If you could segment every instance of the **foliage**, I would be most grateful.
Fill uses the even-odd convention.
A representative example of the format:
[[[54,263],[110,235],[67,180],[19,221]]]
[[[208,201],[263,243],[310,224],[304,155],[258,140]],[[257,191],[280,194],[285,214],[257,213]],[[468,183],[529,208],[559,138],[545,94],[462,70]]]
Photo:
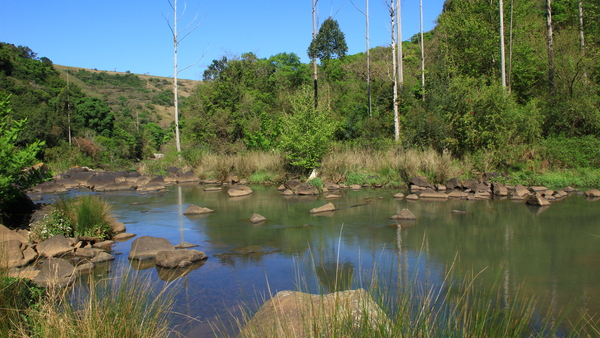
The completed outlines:
[[[252,132],[246,132],[246,136],[244,140],[247,147],[252,150],[259,150],[268,151],[274,149],[277,144],[277,140],[281,132],[281,121],[278,119],[274,121],[268,118],[265,112],[261,112],[259,116],[260,120],[260,129]]]
[[[316,188],[320,192],[324,191],[323,190],[324,185],[322,179],[319,177],[315,177],[307,181],[308,184]]]
[[[598,168],[600,164],[600,141],[595,137],[589,136],[578,138],[569,138],[562,136],[546,138],[542,143],[545,148],[547,159],[551,164],[557,168]]]
[[[315,38],[311,42],[307,52],[310,59],[317,58],[321,60],[327,60],[344,57],[348,49],[345,39],[344,33],[340,30],[338,22],[330,16],[328,19],[323,22]]]
[[[114,121],[114,117],[109,108],[103,101],[97,98],[83,98],[78,100],[75,105],[75,109],[76,113],[74,117],[74,123],[78,125],[81,128],[86,128],[106,137],[110,137],[112,133]]]
[[[284,131],[281,136],[280,148],[287,153],[286,157],[292,166],[306,170],[318,167],[323,157],[327,152],[333,136],[337,128],[338,124],[328,112],[315,109],[312,102],[312,98],[309,90],[305,90],[297,96],[291,101],[292,107],[291,112],[285,114],[282,122]]]
[[[0,336],[7,337],[18,336],[18,330],[24,328],[28,329],[32,323],[32,319],[29,312],[39,309],[42,301],[43,301],[44,289],[38,286],[28,279],[24,279],[6,276],[6,271],[0,270]]]
[[[35,184],[40,182],[43,178],[40,172],[31,168],[25,169],[33,164],[36,159],[36,155],[44,144],[41,140],[22,146],[17,145],[17,141],[25,126],[27,119],[15,120],[12,117],[12,110],[9,106],[9,96],[4,97],[0,96],[0,211],[4,208],[6,204],[12,201],[26,189]]]
[[[66,237],[81,236],[96,237],[102,239],[109,239],[112,235],[112,229],[110,225],[110,206],[106,201],[96,196],[87,195],[74,199],[62,199],[58,200],[51,212],[47,215],[39,222],[32,226],[32,235],[38,240],[43,240],[58,234],[62,234]]]

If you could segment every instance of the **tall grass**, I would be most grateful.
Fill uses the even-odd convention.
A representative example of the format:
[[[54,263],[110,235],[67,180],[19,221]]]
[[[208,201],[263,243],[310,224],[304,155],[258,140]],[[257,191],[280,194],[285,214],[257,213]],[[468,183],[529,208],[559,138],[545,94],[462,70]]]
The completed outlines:
[[[400,185],[414,177],[420,175],[427,177],[433,183],[443,183],[449,178],[461,176],[467,170],[460,161],[452,159],[449,153],[439,153],[431,149],[420,150],[416,149],[396,150],[392,149],[375,151],[360,149],[343,148],[331,152],[323,159],[321,173],[326,179],[338,182],[346,182],[351,184],[377,183],[382,184],[389,183],[393,185]]]
[[[2,242],[0,242],[0,337],[7,337],[16,336],[19,330],[29,327],[33,323],[28,311],[39,308],[40,304],[43,300],[44,290],[33,283],[29,280],[9,276],[8,271],[2,263],[5,258],[3,253]]]
[[[23,336],[40,337],[72,338],[101,337],[113,338],[129,337],[150,338],[167,337],[170,333],[168,317],[172,308],[174,291],[168,283],[164,288],[159,288],[150,280],[150,276],[124,269],[118,278],[90,281],[87,288],[80,287],[78,293],[70,289],[66,289],[59,293],[53,294],[44,302],[39,310],[30,311],[34,326],[29,332],[22,332]]]
[[[327,298],[342,299],[347,286],[348,269],[341,263],[333,264],[334,271],[328,271],[329,280],[318,294],[297,294],[293,308],[281,302],[267,301],[258,312],[251,311],[249,306],[241,306],[244,313],[242,319],[233,318],[241,337],[249,338],[260,337],[441,337],[591,337],[600,336],[599,320],[585,313],[572,314],[573,309],[543,311],[546,307],[534,296],[523,293],[522,289],[507,291],[501,283],[501,272],[496,277],[497,283],[491,285],[480,282],[482,275],[492,271],[466,272],[457,272],[456,260],[436,282],[418,280],[416,271],[412,277],[407,277],[407,271],[399,272],[392,268],[388,269],[375,266],[372,271],[360,271],[351,285],[359,296],[363,287],[367,289],[370,296],[353,299],[353,303],[342,303],[326,306]],[[299,289],[309,291],[307,277],[298,272]],[[217,336],[230,336],[226,331],[214,325]],[[319,267],[313,266],[312,271],[321,279]],[[375,300],[378,308],[374,308],[369,298]],[[334,288],[329,285],[335,275]],[[575,317],[579,318],[573,322],[568,319]],[[405,269],[400,263],[398,269]]]
[[[261,173],[269,177],[269,181],[274,182],[282,181],[285,177],[285,159],[282,153],[275,151],[266,152],[258,151],[248,151],[241,153],[223,155],[207,152],[193,169],[197,176],[208,178],[216,178],[220,180],[225,180],[231,175],[238,175],[242,178],[246,178],[256,173]]]

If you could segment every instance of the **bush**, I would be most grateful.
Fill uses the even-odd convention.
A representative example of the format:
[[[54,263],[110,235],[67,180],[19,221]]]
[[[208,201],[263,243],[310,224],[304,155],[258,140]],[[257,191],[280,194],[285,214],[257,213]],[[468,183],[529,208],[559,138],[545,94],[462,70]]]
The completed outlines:
[[[587,136],[579,138],[569,138],[562,136],[554,136],[544,140],[542,144],[545,148],[547,160],[556,168],[597,168],[600,164],[600,140],[592,136]]]
[[[41,301],[45,291],[27,279],[23,279],[6,276],[4,271],[0,271],[0,336],[5,337],[19,336],[18,331],[23,329],[27,329],[31,324],[31,319],[27,311],[39,307]]]

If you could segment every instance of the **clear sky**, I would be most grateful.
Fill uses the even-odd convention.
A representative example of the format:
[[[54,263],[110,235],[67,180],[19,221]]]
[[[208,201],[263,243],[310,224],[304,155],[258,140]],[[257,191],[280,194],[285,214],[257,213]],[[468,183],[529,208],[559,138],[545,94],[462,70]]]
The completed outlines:
[[[167,76],[173,76],[173,39],[165,18],[173,25],[173,12],[167,0],[4,0],[0,12],[0,41],[29,47],[41,57],[46,56],[56,64],[103,70]],[[179,69],[189,66],[202,57],[199,63],[178,74],[180,78],[200,80],[204,70],[212,61],[224,55],[234,57],[246,52],[254,52],[261,59],[283,52],[295,53],[305,62],[309,62],[306,51],[312,37],[311,0],[187,0],[178,0],[178,6],[180,31],[198,15],[199,27],[179,44]],[[350,55],[366,49],[364,15],[348,0],[318,0],[318,23],[333,15],[345,35]],[[371,47],[390,45],[390,16],[384,0],[369,0]],[[403,40],[407,40],[419,31],[419,0],[401,0]],[[443,0],[423,0],[424,31],[432,30],[443,6]],[[366,0],[353,0],[357,7],[364,12]],[[184,4],[188,7],[183,14]]]

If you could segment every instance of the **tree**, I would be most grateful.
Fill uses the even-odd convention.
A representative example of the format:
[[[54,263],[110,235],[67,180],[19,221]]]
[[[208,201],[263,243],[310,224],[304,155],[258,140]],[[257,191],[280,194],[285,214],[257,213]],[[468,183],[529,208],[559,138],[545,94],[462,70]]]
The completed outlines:
[[[346,55],[348,48],[345,39],[344,33],[340,31],[339,24],[331,16],[328,19],[324,21],[316,35],[311,42],[307,51],[309,57],[313,60],[315,69],[314,78],[315,109],[318,105],[317,96],[318,91],[317,90],[316,58],[320,59],[322,63],[326,63],[332,59],[341,58]]]
[[[26,189],[39,182],[41,178],[35,170],[22,170],[30,166],[34,163],[37,154],[44,144],[44,141],[36,141],[23,147],[16,146],[19,135],[24,129],[27,119],[13,120],[9,100],[10,96],[0,98],[0,210],[4,211],[5,206],[18,197]]]
[[[80,128],[86,128],[92,130],[105,137],[111,137],[114,123],[114,117],[110,109],[105,102],[98,98],[85,97],[78,100],[75,106],[76,112],[74,119],[75,124]]]

